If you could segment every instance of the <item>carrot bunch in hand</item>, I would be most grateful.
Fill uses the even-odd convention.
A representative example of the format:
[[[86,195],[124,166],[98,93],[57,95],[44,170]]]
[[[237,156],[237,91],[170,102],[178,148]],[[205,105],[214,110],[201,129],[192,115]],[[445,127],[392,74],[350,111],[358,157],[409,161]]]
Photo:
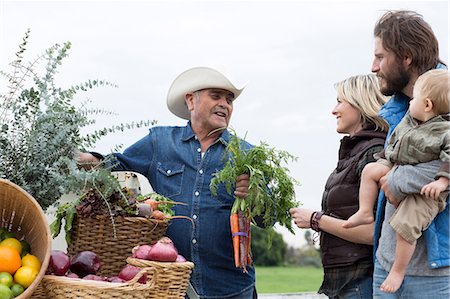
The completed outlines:
[[[230,218],[231,233],[234,253],[235,266],[247,272],[246,266],[251,265],[250,244],[250,225],[256,215],[262,218],[263,226],[270,228],[276,221],[293,233],[292,224],[289,209],[299,205],[295,198],[294,185],[299,183],[288,175],[288,169],[281,165],[291,160],[295,162],[296,158],[285,151],[278,151],[262,142],[259,146],[252,147],[233,133],[226,148],[226,162],[224,168],[216,173],[210,183],[210,188],[213,195],[217,197],[217,189],[219,184],[224,183],[227,191],[230,195],[239,175],[244,174],[249,174],[248,193],[245,199],[235,196],[235,201],[232,208]]]

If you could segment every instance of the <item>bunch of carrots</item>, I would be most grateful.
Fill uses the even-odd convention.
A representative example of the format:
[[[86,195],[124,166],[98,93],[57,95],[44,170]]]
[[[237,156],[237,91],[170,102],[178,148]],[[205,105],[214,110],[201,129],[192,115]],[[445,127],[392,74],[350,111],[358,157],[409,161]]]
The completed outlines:
[[[240,174],[249,174],[249,185],[248,196],[244,199],[236,197],[231,211],[230,220],[231,233],[233,245],[235,266],[247,273],[247,266],[252,264],[250,249],[251,238],[250,231],[250,225],[256,215],[263,218],[263,227],[271,228],[276,221],[293,233],[289,209],[298,206],[295,196],[294,186],[299,183],[288,175],[288,169],[282,165],[298,159],[285,151],[279,151],[262,142],[258,146],[252,147],[246,142],[235,134],[230,134],[230,139],[225,152],[225,167],[215,174],[210,184],[212,195],[217,196],[217,188],[219,184],[224,183],[227,191],[230,195]]]

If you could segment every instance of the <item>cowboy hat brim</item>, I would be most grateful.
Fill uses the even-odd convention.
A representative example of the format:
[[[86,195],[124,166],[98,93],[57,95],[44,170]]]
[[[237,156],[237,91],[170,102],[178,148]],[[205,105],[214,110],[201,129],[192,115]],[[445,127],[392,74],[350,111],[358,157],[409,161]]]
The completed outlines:
[[[184,119],[190,119],[190,114],[185,102],[185,95],[190,92],[193,92],[204,89],[213,88],[223,89],[232,92],[234,95],[235,99],[240,95],[245,86],[239,88],[234,85],[226,75],[215,69],[210,67],[194,67],[183,72],[175,79],[169,89],[167,97],[167,105],[170,111],[177,116]]]

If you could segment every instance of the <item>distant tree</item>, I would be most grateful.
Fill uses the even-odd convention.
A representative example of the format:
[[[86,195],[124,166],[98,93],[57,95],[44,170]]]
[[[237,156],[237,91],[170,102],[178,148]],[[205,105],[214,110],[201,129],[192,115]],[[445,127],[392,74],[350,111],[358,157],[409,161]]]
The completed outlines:
[[[289,247],[286,254],[285,259],[286,264],[290,265],[307,266],[321,267],[322,266],[321,262],[321,258],[320,251],[315,247],[313,237],[310,230],[306,230],[304,236],[307,244],[299,248]]]
[[[255,265],[264,266],[279,266],[284,263],[285,257],[287,250],[287,245],[284,241],[281,234],[274,231],[271,232],[265,229],[260,228],[252,225],[251,232],[251,242],[252,254],[254,261]],[[271,247],[269,249],[269,237],[272,237]],[[273,234],[272,236],[269,234]]]
[[[313,243],[312,235],[310,230],[306,230],[304,236],[305,239],[307,243],[307,245],[311,246],[315,245]]]

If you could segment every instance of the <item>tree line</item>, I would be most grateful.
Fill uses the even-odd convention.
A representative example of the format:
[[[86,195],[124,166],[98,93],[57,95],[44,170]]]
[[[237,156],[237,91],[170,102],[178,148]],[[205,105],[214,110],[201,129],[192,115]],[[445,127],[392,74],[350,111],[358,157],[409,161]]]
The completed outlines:
[[[320,268],[322,266],[321,263],[320,251],[314,246],[313,236],[309,230],[305,231],[305,236],[306,244],[299,248],[295,248],[287,245],[287,244],[283,239],[281,234],[276,232],[271,232],[252,225],[251,233],[252,235],[252,240],[251,244],[252,250],[252,254],[255,266],[312,266]],[[269,249],[268,242],[269,238],[272,238],[270,247]]]

